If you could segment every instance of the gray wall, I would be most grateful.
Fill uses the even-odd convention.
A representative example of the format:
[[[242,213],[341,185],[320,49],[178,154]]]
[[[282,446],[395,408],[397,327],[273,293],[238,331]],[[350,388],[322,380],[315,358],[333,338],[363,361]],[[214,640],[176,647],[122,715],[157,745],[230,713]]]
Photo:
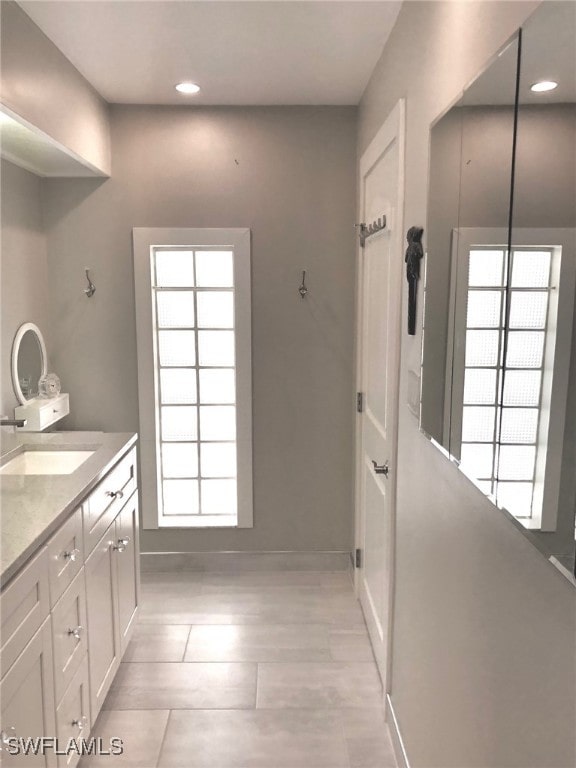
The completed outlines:
[[[63,180],[45,182],[44,197],[50,260],[50,290],[58,349],[57,368],[71,396],[72,415],[65,426],[116,431],[138,429],[137,381],[131,231],[133,227],[251,227],[252,235],[253,388],[254,396],[254,529],[244,530],[170,530],[143,532],[143,551],[350,549],[352,538],[352,437],[353,423],[354,233],[356,108],[247,108],[113,107],[111,111],[113,171],[110,181]],[[97,292],[91,301],[83,296],[85,266],[90,266]],[[303,301],[297,293],[303,268],[307,270],[308,296]]]
[[[1,290],[0,371],[0,404],[1,414],[13,418],[13,408],[19,404],[14,394],[11,376],[11,348],[16,331],[23,322],[35,322],[41,330],[46,342],[49,359],[52,345],[47,286],[48,279],[46,238],[43,229],[41,205],[41,182],[39,178],[2,159],[1,164],[1,265],[0,278]]]
[[[0,60],[1,69],[0,102],[105,175],[110,172],[110,141],[108,121],[108,105],[59,50],[40,30],[13,0],[1,0],[0,5],[1,35]]]
[[[419,370],[420,338],[403,336],[402,345],[398,472],[395,608],[391,695],[412,768],[569,768],[576,760],[574,734],[576,687],[574,640],[576,627],[573,588],[536,550],[419,432],[418,424],[406,406],[408,370]],[[407,121],[405,226],[425,224],[430,123],[443,111],[538,4],[531,2],[440,3],[410,2],[405,4],[360,105],[359,147],[362,152],[400,96],[407,99]]]

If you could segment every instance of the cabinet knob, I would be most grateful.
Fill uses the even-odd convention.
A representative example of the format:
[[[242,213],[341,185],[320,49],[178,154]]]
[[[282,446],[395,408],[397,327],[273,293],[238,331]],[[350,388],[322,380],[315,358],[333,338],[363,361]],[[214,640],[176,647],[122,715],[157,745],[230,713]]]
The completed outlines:
[[[114,550],[119,552],[123,552],[127,549],[126,548],[130,541],[130,537],[124,537],[122,538],[118,538],[117,542],[113,547]]]
[[[80,550],[76,548],[70,551],[65,551],[63,554],[63,558],[69,560],[73,562],[75,562],[77,558],[80,554]]]
[[[123,498],[124,494],[123,491],[119,490],[117,491],[108,491],[107,490],[106,495],[113,498],[114,499],[119,498]]]
[[[16,734],[15,727],[11,726],[5,730],[0,731],[0,751],[2,751],[4,747],[9,746],[10,740],[15,738]]]
[[[79,640],[84,630],[84,628],[80,625],[74,628],[69,628],[67,634]]]
[[[72,725],[77,727],[79,731],[82,731],[88,724],[88,719],[85,715],[75,719],[71,722]]]

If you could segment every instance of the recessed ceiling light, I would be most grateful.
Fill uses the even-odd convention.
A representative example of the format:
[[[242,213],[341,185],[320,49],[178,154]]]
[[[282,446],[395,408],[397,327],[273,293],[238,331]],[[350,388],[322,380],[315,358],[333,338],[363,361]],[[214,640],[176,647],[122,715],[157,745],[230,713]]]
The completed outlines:
[[[183,82],[176,85],[175,87],[178,92],[189,95],[198,93],[200,91],[200,87],[196,84],[191,82]]]
[[[539,93],[545,92],[553,90],[558,87],[558,83],[555,81],[540,81],[535,83],[530,86],[531,91]]]

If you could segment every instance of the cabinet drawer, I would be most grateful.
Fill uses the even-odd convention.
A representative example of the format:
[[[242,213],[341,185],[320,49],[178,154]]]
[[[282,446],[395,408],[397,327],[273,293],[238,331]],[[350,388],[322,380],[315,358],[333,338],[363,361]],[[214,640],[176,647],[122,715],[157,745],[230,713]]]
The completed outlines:
[[[52,610],[52,623],[54,659],[56,702],[59,701],[87,651],[87,618],[84,568],[83,568]]]
[[[69,402],[68,395],[66,394],[52,399],[48,399],[47,404],[39,409],[39,429],[42,430],[69,414]]]
[[[136,488],[136,450],[132,449],[107,475],[87,498],[83,505],[84,529],[84,547],[86,557],[91,552],[126,501]]]
[[[0,661],[0,678],[4,676],[28,642],[48,615],[50,605],[49,594],[48,555],[45,546],[3,591],[0,596],[0,626],[1,638]]]
[[[60,745],[66,746],[70,739],[88,739],[91,728],[90,705],[88,674],[88,658],[86,654],[69,684],[56,711],[57,734]],[[58,755],[58,768],[73,768],[78,764],[80,756],[71,750],[69,755]]]
[[[60,528],[47,544],[48,551],[49,575],[51,605],[54,605],[72,581],[81,568],[83,563],[82,509],[80,507]]]

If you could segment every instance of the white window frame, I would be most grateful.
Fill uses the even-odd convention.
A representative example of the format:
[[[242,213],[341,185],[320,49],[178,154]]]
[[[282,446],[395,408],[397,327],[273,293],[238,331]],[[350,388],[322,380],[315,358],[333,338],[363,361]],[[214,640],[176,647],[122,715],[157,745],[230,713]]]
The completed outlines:
[[[537,500],[532,519],[516,518],[524,527],[544,531],[556,531],[557,524],[568,383],[576,282],[576,230],[571,228],[513,228],[513,250],[542,246],[560,251],[561,257],[553,258],[549,312],[556,320],[547,330],[550,337],[545,346],[544,375],[547,381],[543,389],[548,391],[548,397],[542,402],[538,435],[535,493]],[[502,228],[459,228],[452,232],[452,270],[457,276],[451,296],[449,334],[449,348],[454,350],[447,369],[446,402],[450,419],[445,424],[446,433],[450,435],[450,446],[458,445],[461,439],[464,378],[464,353],[466,296],[468,288],[468,273],[466,265],[470,249],[476,245],[483,247],[493,246],[507,249],[508,230]],[[466,473],[475,483],[476,478]]]
[[[234,265],[236,373],[237,482],[238,504],[237,525],[225,527],[253,528],[252,431],[251,299],[251,267],[250,230],[246,228],[133,228],[133,245],[138,368],[138,390],[140,425],[140,446],[142,506],[142,524],[145,529],[163,529],[169,526],[159,525],[159,480],[157,454],[159,443],[159,427],[156,407],[158,386],[154,347],[154,317],[152,295],[151,262],[155,248],[178,247],[231,249],[234,254]],[[199,527],[197,522],[170,527],[194,529]]]

